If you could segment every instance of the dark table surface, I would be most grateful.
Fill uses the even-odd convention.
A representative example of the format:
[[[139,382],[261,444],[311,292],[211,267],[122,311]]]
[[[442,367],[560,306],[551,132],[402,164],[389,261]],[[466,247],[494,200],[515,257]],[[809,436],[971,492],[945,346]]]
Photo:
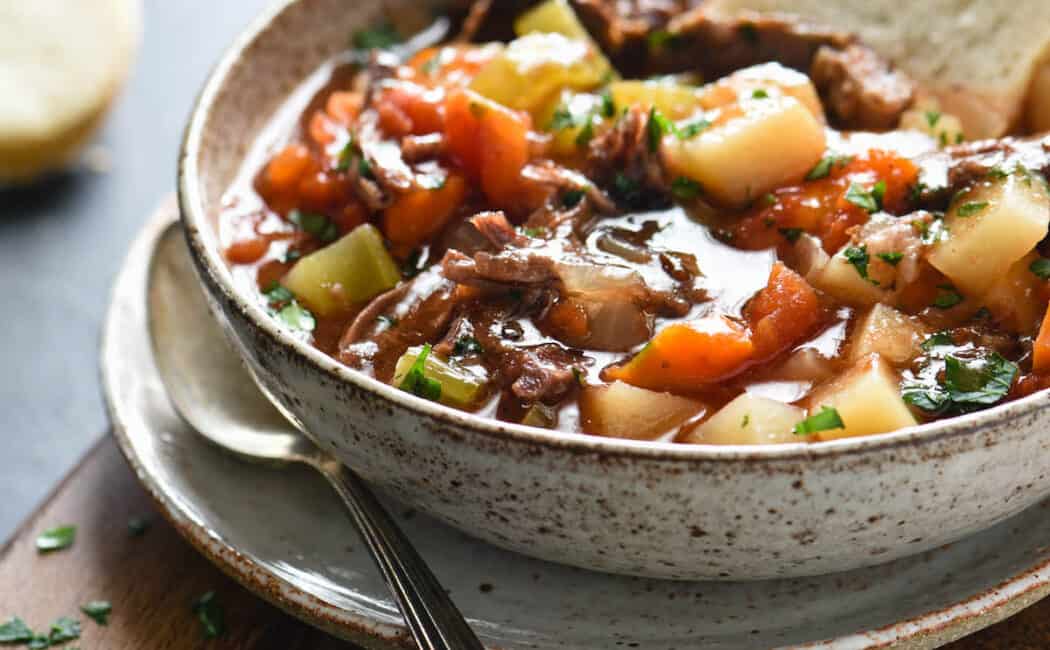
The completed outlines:
[[[92,158],[109,164],[84,166],[31,188],[0,191],[0,292],[7,305],[0,354],[9,369],[0,374],[0,426],[6,444],[0,462],[0,539],[5,539],[107,426],[98,380],[97,347],[101,319],[107,305],[109,286],[130,242],[160,197],[174,188],[176,153],[192,103],[210,68],[239,31],[267,4],[267,0],[145,0],[143,37],[130,80],[93,145]]]

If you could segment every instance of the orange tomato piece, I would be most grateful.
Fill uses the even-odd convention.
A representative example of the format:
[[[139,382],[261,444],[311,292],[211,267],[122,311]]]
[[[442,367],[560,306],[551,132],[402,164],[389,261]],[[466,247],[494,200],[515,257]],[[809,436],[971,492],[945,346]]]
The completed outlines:
[[[748,304],[746,314],[751,326],[756,360],[766,360],[800,342],[807,336],[813,333],[823,318],[823,310],[815,290],[799,275],[778,261],[773,266],[767,286],[756,294]]]
[[[1033,370],[1036,372],[1045,372],[1050,371],[1050,309],[1048,309],[1044,318],[1033,346]]]
[[[641,352],[625,364],[608,368],[604,371],[605,379],[618,380],[647,389],[688,393],[741,372],[753,361],[754,345],[747,327],[724,316],[709,316],[698,320],[675,323],[660,331]]]
[[[419,188],[398,196],[395,200],[385,211],[383,217],[383,231],[387,238],[396,245],[411,247],[417,246],[444,227],[466,197],[468,189],[467,181],[460,175],[450,172],[442,187],[435,189]]]

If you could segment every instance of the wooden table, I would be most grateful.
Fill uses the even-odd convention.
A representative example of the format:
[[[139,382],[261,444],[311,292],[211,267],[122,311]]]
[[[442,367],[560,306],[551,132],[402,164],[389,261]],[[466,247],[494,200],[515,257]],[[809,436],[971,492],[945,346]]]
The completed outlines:
[[[17,615],[35,628],[44,628],[60,616],[75,616],[83,622],[82,639],[68,645],[86,650],[181,650],[212,648],[266,650],[325,650],[351,647],[284,614],[250,594],[197,554],[159,515],[125,463],[111,437],[101,440],[0,550],[0,621]],[[1005,622],[949,646],[950,650],[1044,650],[1050,647],[1050,599]],[[218,640],[206,640],[192,607],[195,599],[212,590],[225,613],[226,633]],[[76,542],[71,548],[46,555],[38,554],[34,542],[40,531],[61,524],[78,525]],[[108,625],[102,628],[80,613],[79,606],[93,600],[109,600],[113,607]],[[152,523],[143,535],[130,535],[128,521],[145,516]]]

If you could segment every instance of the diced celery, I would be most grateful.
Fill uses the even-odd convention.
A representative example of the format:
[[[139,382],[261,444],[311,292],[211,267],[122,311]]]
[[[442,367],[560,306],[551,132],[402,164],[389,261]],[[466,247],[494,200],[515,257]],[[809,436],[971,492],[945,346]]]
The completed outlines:
[[[543,428],[552,428],[557,424],[558,414],[555,408],[542,403],[536,403],[529,408],[520,422],[525,425]]]
[[[658,79],[646,81],[637,80],[619,81],[611,83],[609,87],[615,106],[619,108],[637,104],[651,105],[671,120],[680,120],[694,115],[700,108],[700,90],[696,87],[678,83],[671,79]]]
[[[481,69],[471,83],[471,88],[486,97],[511,108],[531,112],[533,116],[546,105],[547,101],[564,88],[587,90],[598,87],[608,78],[608,63],[591,42],[573,39],[557,33],[530,33],[509,43],[504,50]]]
[[[401,274],[395,262],[386,249],[380,232],[372,224],[363,224],[332,244],[300,259],[284,278],[282,284],[291,291],[314,312],[321,315],[328,315],[369,299],[395,286],[401,280]]]
[[[442,359],[431,353],[429,346],[417,346],[408,349],[397,361],[391,384],[397,387],[411,390],[411,386],[406,384],[406,379],[410,379],[409,383],[415,385],[423,385],[423,383],[411,380],[410,375],[414,370],[421,370],[424,379],[437,382],[440,387],[439,402],[449,405],[462,408],[470,406],[479,398],[487,380],[484,370],[479,366],[466,366]],[[421,354],[425,354],[423,361],[422,368],[414,367]]]

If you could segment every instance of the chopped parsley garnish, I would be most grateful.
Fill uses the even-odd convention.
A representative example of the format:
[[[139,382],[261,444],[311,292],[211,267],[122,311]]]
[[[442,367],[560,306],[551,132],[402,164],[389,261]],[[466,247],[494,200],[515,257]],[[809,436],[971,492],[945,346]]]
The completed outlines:
[[[585,191],[581,189],[567,190],[562,196],[561,202],[563,207],[570,208],[574,207],[579,204],[585,195]]]
[[[112,604],[108,601],[97,600],[89,602],[81,607],[81,611],[101,626],[107,625],[109,617],[112,611]]]
[[[1000,167],[998,166],[992,166],[986,173],[986,178],[997,180],[1001,180],[1007,178],[1009,174]]]
[[[755,89],[751,95],[752,99],[765,99],[769,98],[769,93],[764,89]]]
[[[355,156],[359,155],[359,149],[355,141],[352,132],[346,144],[340,152],[337,159],[335,170],[344,172],[349,170]]]
[[[436,53],[428,59],[421,67],[421,71],[429,77],[433,77],[442,66],[440,53]]]
[[[750,421],[750,417],[749,414],[745,414],[742,419],[741,422],[741,428],[745,428],[749,425]]]
[[[358,174],[366,179],[375,180],[375,178],[371,164],[363,155],[358,161]]]
[[[914,203],[920,200],[923,192],[927,189],[927,185],[923,181],[919,181],[908,187],[908,198],[910,202]]]
[[[941,364],[936,354],[924,368],[926,377],[906,376],[902,384],[902,397],[906,402],[930,413],[968,413],[994,404],[1005,398],[1019,371],[1018,366],[995,352],[991,352],[981,358],[973,359],[964,359],[951,354],[943,354],[943,379],[939,372]]]
[[[655,51],[661,51],[666,47],[675,45],[675,36],[671,33],[665,30],[652,30],[647,36],[647,42],[650,50]]]
[[[920,348],[925,351],[930,351],[936,348],[946,346],[951,346],[955,344],[949,333],[945,332],[937,332],[930,336],[920,344]]]
[[[575,138],[575,144],[580,147],[585,147],[593,139],[594,133],[594,126],[593,119],[588,117]]]
[[[66,525],[49,529],[40,534],[36,540],[36,547],[40,553],[46,553],[66,549],[74,544],[76,533],[76,527],[71,525]]]
[[[293,329],[308,332],[314,331],[316,325],[316,320],[311,312],[299,305],[291,291],[281,285],[275,283],[262,294],[267,298],[269,310],[282,322]]]
[[[59,644],[80,638],[81,632],[81,625],[79,621],[68,617],[61,617],[51,624],[46,640],[48,645],[39,646],[45,648],[49,645]]]
[[[431,351],[431,344],[425,344],[402,381],[399,387],[402,390],[433,401],[439,400],[442,392],[441,384],[436,380],[426,377],[424,373],[425,367],[425,362]]]
[[[988,206],[988,202],[984,201],[979,202],[967,202],[960,205],[956,211],[957,216],[962,217],[970,217],[982,211]]]
[[[1033,261],[1029,266],[1029,270],[1038,277],[1043,280],[1047,280],[1050,279],[1050,259],[1040,257]]]
[[[767,193],[762,197],[762,201],[768,206],[774,206],[778,201],[777,196],[771,193]]]
[[[811,415],[794,426],[794,433],[797,435],[806,435],[817,432],[827,430],[844,428],[844,423],[840,415],[836,409],[828,406],[822,406],[820,412]]]
[[[883,180],[878,180],[873,186],[871,192],[872,195],[880,209],[883,205],[885,195],[887,188],[886,182]]]
[[[899,264],[903,258],[903,253],[899,252],[884,252],[877,254],[877,257],[886,263],[892,266],[895,266]]]
[[[793,243],[798,241],[801,236],[804,232],[802,228],[780,228],[779,231],[788,241]]]
[[[24,621],[17,617],[13,617],[0,625],[0,645],[16,644],[29,642],[34,638],[34,634]]]
[[[712,124],[709,120],[702,118],[688,122],[675,130],[676,136],[681,140],[685,140],[693,138],[708,128]]]
[[[694,199],[701,194],[702,188],[700,184],[693,180],[683,176],[679,176],[672,181],[671,188],[672,193],[678,200],[687,201]]]
[[[338,238],[339,232],[337,225],[326,216],[322,214],[304,212],[296,209],[291,211],[288,218],[290,222],[298,226],[305,232],[315,237],[323,243],[331,242]]]
[[[657,109],[654,107],[650,109],[649,118],[647,126],[648,146],[650,152],[654,152],[658,150],[661,138],[666,134],[674,132],[675,128],[672,122]]]
[[[576,126],[576,119],[566,106],[562,105],[557,108],[554,112],[551,120],[548,126],[548,131],[559,131]]]
[[[353,47],[358,50],[385,49],[389,48],[394,45],[399,44],[402,40],[400,36],[391,24],[385,23],[372,28],[355,32],[352,39]]]
[[[612,188],[612,192],[615,198],[628,205],[637,205],[642,200],[642,191],[638,182],[630,177],[621,172],[617,172],[613,179]]]
[[[880,208],[880,203],[879,199],[886,189],[884,183],[880,192],[878,183],[869,191],[856,182],[851,182],[845,196],[846,200],[870,213],[877,212]]]
[[[389,329],[397,326],[399,322],[397,318],[384,315],[379,315],[376,319],[377,322],[384,325]]]
[[[148,531],[152,524],[151,520],[146,517],[134,517],[129,519],[127,524],[129,537],[141,537]]]
[[[308,332],[314,331],[316,325],[316,320],[312,313],[298,304],[297,302],[293,301],[279,310],[276,315],[280,320],[293,329]]]
[[[868,265],[870,261],[870,257],[866,249],[866,245],[862,245],[858,247],[854,246],[848,247],[843,251],[843,256],[856,270],[859,275],[873,284],[878,285],[878,281],[870,278],[868,272]]]
[[[608,118],[615,117],[616,109],[613,97],[611,92],[609,89],[605,89],[600,95],[601,101],[600,111],[602,116]]]
[[[740,35],[748,42],[753,45],[757,44],[759,40],[759,33],[755,24],[750,22],[743,22],[738,25],[737,29]]]
[[[830,153],[823,157],[806,176],[806,180],[817,180],[827,177],[830,173],[833,167],[841,167],[851,163],[853,156],[839,155]]]
[[[964,300],[963,296],[956,291],[951,285],[942,285],[938,287],[939,291],[933,302],[933,306],[942,309],[948,309],[959,304]]]
[[[201,624],[204,637],[208,639],[216,638],[224,634],[224,612],[216,599],[215,592],[209,591],[204,594],[193,603],[192,610],[196,615]]]
[[[937,111],[927,111],[923,114],[927,123],[930,128],[934,128],[939,121],[941,117],[941,113]]]
[[[452,354],[456,356],[465,356],[479,354],[483,353],[483,348],[478,340],[472,336],[466,335],[462,335],[455,341]]]
[[[543,236],[547,233],[547,228],[540,226],[542,227],[526,227],[522,228],[522,233],[531,238],[535,238]]]

